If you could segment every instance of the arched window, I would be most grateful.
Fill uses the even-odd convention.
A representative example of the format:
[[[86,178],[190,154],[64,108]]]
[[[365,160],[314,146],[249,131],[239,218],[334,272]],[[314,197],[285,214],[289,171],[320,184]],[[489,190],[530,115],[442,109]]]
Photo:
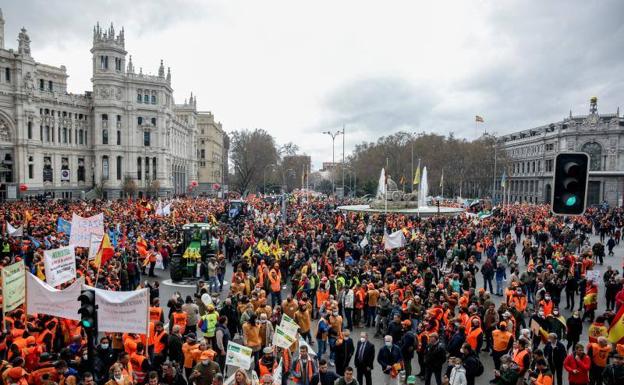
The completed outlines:
[[[602,148],[600,144],[596,142],[590,142],[583,145],[581,149],[582,152],[586,152],[590,158],[590,171],[597,171],[601,170],[602,156]]]

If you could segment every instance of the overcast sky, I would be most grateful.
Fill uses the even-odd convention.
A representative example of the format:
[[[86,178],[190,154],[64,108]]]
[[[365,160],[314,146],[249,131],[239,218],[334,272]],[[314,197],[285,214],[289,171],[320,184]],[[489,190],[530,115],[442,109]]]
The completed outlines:
[[[68,66],[70,92],[90,91],[92,27],[97,23],[125,28],[126,47],[137,69],[142,66],[144,73],[156,73],[161,58],[171,69],[176,102],[181,103],[192,92],[198,97],[198,109],[212,111],[227,131],[262,128],[274,135],[279,143],[292,141],[313,157],[314,166],[331,159],[331,139],[321,131],[337,131],[345,123],[347,155],[356,144],[398,131],[450,133],[473,140],[484,128],[499,135],[560,120],[572,110],[574,114],[586,114],[590,96],[599,97],[599,112],[613,113],[624,101],[624,0],[503,1],[370,1],[224,0],[220,1],[160,0],[60,1],[22,0],[2,3],[5,25],[5,47],[15,48],[18,31],[24,25],[30,33],[32,54],[38,62]],[[486,124],[475,130],[474,115],[483,115]],[[336,156],[341,157],[341,142],[337,139]]]

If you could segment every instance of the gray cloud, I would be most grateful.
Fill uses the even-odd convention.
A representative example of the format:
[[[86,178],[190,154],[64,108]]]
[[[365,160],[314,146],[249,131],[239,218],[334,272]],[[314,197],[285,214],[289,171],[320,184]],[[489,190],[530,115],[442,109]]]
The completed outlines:
[[[398,78],[382,78],[360,79],[338,87],[326,98],[325,109],[331,121],[352,123],[374,138],[409,127],[446,134],[450,132],[469,138],[475,138],[474,114],[484,115],[488,131],[501,134],[545,124],[565,117],[571,108],[574,114],[587,114],[589,97],[599,96],[599,109],[603,112],[615,112],[616,107],[623,102],[624,44],[624,2],[617,0],[595,1],[555,1],[537,2],[515,1],[495,2],[485,18],[486,37],[473,42],[467,41],[483,54],[484,61],[464,77],[433,92],[430,84],[412,85]]]
[[[422,122],[424,116],[428,114],[438,99],[438,95],[427,86],[413,83],[398,77],[372,77],[364,79],[359,79],[339,86],[328,95],[325,102],[325,107],[331,117],[327,125],[331,127],[346,124],[362,133],[368,133],[380,136],[400,128],[418,127]]]
[[[121,0],[93,1],[71,0],[54,1],[42,0],[30,0],[28,1],[11,1],[1,5],[6,22],[5,33],[5,41],[15,41],[18,32],[21,27],[26,27],[34,44],[40,49],[48,45],[63,45],[67,42],[76,39],[83,41],[86,36],[90,38],[93,27],[98,20],[102,27],[108,27],[112,21],[117,31],[123,26],[127,29],[131,27],[135,38],[152,31],[165,29],[181,22],[202,18],[211,18],[218,12],[218,8],[204,1],[196,0],[135,0],[131,1]]]

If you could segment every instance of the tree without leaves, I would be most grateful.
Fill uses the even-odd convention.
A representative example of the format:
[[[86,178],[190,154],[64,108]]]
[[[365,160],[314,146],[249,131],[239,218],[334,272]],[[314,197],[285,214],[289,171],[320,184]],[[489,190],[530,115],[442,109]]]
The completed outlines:
[[[234,169],[234,186],[242,193],[256,187],[262,183],[263,172],[266,167],[272,164],[276,164],[279,158],[278,151],[274,138],[263,129],[256,129],[252,131],[246,130],[236,131],[232,133],[230,150],[231,158]]]

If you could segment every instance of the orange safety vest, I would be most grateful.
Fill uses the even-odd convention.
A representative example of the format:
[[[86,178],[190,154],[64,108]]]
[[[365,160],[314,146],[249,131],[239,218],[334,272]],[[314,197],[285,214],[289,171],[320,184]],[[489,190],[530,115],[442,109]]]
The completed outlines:
[[[552,300],[547,302],[548,301],[543,300],[539,303],[542,308],[543,308],[544,312],[544,316],[547,316],[552,314],[553,306],[554,308],[554,303]]]
[[[153,306],[149,308],[150,320],[151,321],[155,322],[159,322],[162,321],[162,316],[163,312],[162,308],[158,307],[153,307]]]
[[[276,270],[272,270],[272,271],[269,275],[269,279],[272,292],[280,292],[281,290],[281,280],[280,273],[277,273],[275,279],[273,276],[272,272]]]
[[[130,357],[130,364],[132,368],[132,372],[133,372],[136,378],[136,382],[140,384],[144,383],[145,378],[147,374],[146,372],[142,371],[142,365],[146,357],[135,352]]]
[[[178,325],[180,328],[180,334],[184,335],[185,327],[186,329],[187,319],[187,314],[184,312],[175,312],[177,313],[173,313],[173,323],[174,325]]]
[[[525,369],[524,364],[524,359],[529,353],[526,349],[522,349],[524,350],[519,351],[513,355],[513,361],[519,366],[520,372],[520,373],[524,373]]]
[[[325,302],[329,299],[329,291],[325,290],[326,291],[317,290],[316,292],[316,296],[317,302],[316,300],[317,305],[317,309],[318,307],[320,309]]]
[[[162,341],[162,337],[166,335],[166,332],[163,330],[160,334],[155,334],[153,342],[153,346],[154,354],[158,354],[162,353],[165,348],[165,344]]]
[[[507,331],[502,331],[497,329],[492,332],[493,341],[493,345],[494,351],[501,352],[506,350],[509,344],[510,339],[512,338],[512,334]]]
[[[606,367],[609,354],[611,351],[611,346],[609,345],[602,347],[597,343],[591,343],[588,348],[588,355],[590,350],[591,350],[592,363],[597,366],[602,368]]]
[[[470,345],[473,350],[476,350],[478,343],[478,338],[482,338],[482,329],[479,327],[472,330],[470,332],[466,338],[466,342]]]
[[[308,373],[307,377],[309,381],[310,380],[314,374],[314,367],[313,360],[309,359],[308,359],[307,363],[307,367],[306,369]],[[293,371],[295,373],[301,373],[302,368],[301,367],[301,360],[298,360]],[[293,382],[298,383],[302,380],[293,376]]]

